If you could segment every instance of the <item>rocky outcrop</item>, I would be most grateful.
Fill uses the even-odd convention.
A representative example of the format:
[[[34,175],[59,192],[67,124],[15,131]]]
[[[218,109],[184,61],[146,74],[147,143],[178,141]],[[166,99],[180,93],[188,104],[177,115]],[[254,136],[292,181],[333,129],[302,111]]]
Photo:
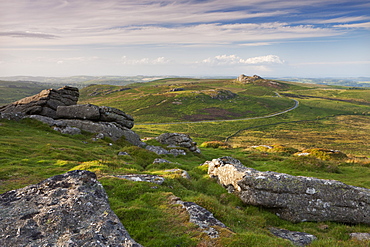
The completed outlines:
[[[254,82],[258,80],[263,80],[263,78],[257,75],[249,76],[247,76],[243,74],[241,74],[237,79],[238,82],[245,83],[250,83]]]
[[[285,87],[284,85],[278,82],[265,79],[257,75],[249,76],[242,74],[236,80],[236,82],[246,84],[257,84],[261,86],[263,86],[275,88],[281,88]]]
[[[134,119],[129,115],[118,109],[105,106],[98,106],[89,104],[83,105],[77,105],[79,94],[78,89],[73,87],[66,86],[57,90],[51,89],[43,91],[36,95],[28,97],[8,105],[0,107],[0,119],[19,120],[26,117],[36,119],[45,123],[52,127],[56,130],[64,134],[79,134],[83,131],[100,134],[102,137],[108,137],[115,141],[123,137],[129,142],[134,145],[143,146],[147,145],[141,141],[139,136],[131,129],[134,125]]]
[[[0,107],[0,113],[21,113],[27,115],[40,115],[49,117],[54,118],[56,117],[56,113],[58,106],[68,106],[77,104],[79,93],[78,89],[74,87],[65,86],[56,90],[54,89],[43,90],[39,94],[25,98],[10,104]]]
[[[219,182],[229,190],[237,194],[244,203],[251,205],[261,206],[270,209],[280,217],[293,222],[312,221],[331,221],[355,224],[358,223],[370,224],[370,189],[352,186],[333,180],[327,180],[308,177],[299,177],[281,173],[271,172],[261,172],[254,169],[243,166],[240,161],[229,157],[222,157],[211,161],[207,161],[209,175],[218,179]]]
[[[189,135],[181,133],[164,133],[157,137],[156,136],[156,140],[163,144],[168,145],[170,146],[168,147],[181,147],[186,148],[193,152],[198,153],[200,153],[200,149],[197,147],[197,143],[192,140]]]
[[[21,189],[10,191],[0,195],[0,246],[23,246],[27,247],[36,246],[108,246],[137,247],[141,246],[132,239],[118,218],[110,208],[107,196],[102,186],[96,179],[96,175],[92,172],[76,170],[49,178],[35,185],[31,185]]]
[[[302,232],[291,231],[283,229],[273,228],[271,228],[269,229],[271,233],[278,237],[286,239],[290,241],[296,246],[304,246],[308,245],[313,241],[317,239],[314,235]]]

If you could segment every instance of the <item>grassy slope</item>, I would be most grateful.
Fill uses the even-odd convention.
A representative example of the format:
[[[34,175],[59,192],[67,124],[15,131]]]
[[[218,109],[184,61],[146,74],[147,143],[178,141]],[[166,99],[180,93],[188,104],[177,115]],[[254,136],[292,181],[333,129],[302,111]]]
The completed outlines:
[[[369,188],[370,164],[364,157],[369,155],[369,146],[368,139],[370,132],[369,115],[352,115],[356,112],[370,111],[366,105],[346,102],[311,98],[299,99],[301,104],[298,110],[273,118],[245,121],[214,123],[201,123],[166,125],[140,125],[133,128],[144,137],[155,136],[163,132],[176,131],[189,133],[196,141],[221,140],[242,128],[251,127],[230,139],[230,144],[239,148],[227,149],[202,148],[202,154],[198,155],[189,154],[184,157],[161,156],[176,163],[169,165],[153,165],[152,161],[159,156],[121,141],[109,145],[110,140],[92,141],[93,135],[85,133],[77,136],[63,135],[38,122],[29,120],[18,122],[0,121],[0,128],[0,169],[0,192],[22,187],[26,185],[38,182],[42,179],[74,169],[86,169],[96,172],[108,194],[111,206],[135,240],[146,246],[292,246],[289,242],[272,236],[268,231],[268,227],[279,227],[291,230],[311,233],[320,238],[310,246],[367,246],[368,244],[349,240],[348,234],[352,232],[370,232],[370,227],[359,225],[351,226],[329,222],[315,223],[309,222],[294,224],[281,220],[273,214],[263,209],[242,204],[238,198],[231,194],[207,176],[207,168],[199,165],[208,160],[227,155],[240,159],[245,165],[261,170],[270,170],[292,174],[336,179],[350,184]],[[188,216],[180,206],[170,204],[170,198],[174,195],[185,201],[193,201],[211,211],[215,216],[229,227],[230,231],[223,231],[219,240],[208,239],[196,226],[188,222]],[[312,158],[297,158],[287,153],[273,153],[247,148],[251,145],[268,144],[281,143],[301,150],[310,147],[319,147],[339,149],[354,157],[350,159],[322,161]],[[110,174],[143,173],[163,174],[167,179],[163,185],[133,182],[112,178]],[[234,90],[240,95],[249,90],[254,98],[259,95],[278,100],[269,90],[252,86],[246,89],[234,84],[226,84],[229,90]],[[166,87],[195,87],[194,90],[207,90],[213,87],[220,88],[220,81],[208,81],[203,85],[199,85],[198,81],[177,79],[176,85]],[[147,83],[148,88],[132,88],[142,96],[148,93],[157,94],[158,87],[163,92],[161,83],[172,84],[172,80],[155,81],[156,86]],[[176,168],[187,170],[192,179],[187,181],[178,175],[167,174],[162,170]],[[312,92],[309,88],[305,89],[298,85],[290,87],[289,93],[297,93],[293,90]],[[110,102],[112,94],[106,94],[104,105],[113,106]],[[105,97],[98,96],[90,99],[87,97],[80,102],[94,101]],[[127,151],[132,156],[116,156],[119,151]],[[310,118],[316,120],[297,123],[291,122]],[[267,108],[261,107],[253,110],[260,113]],[[128,91],[122,91],[120,97],[124,99]],[[319,93],[319,97],[326,96],[327,90]],[[275,125],[261,126],[280,122],[287,122]],[[349,99],[348,95],[342,93],[342,98]],[[331,117],[337,114],[347,114],[341,116]],[[104,90],[113,90],[108,88],[104,85]],[[152,139],[150,144],[157,144]],[[370,91],[360,91],[365,94]]]

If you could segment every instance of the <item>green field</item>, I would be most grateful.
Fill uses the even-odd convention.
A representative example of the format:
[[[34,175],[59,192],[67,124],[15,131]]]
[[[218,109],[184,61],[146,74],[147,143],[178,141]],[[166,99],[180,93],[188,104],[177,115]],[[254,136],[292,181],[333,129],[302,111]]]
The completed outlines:
[[[145,246],[293,246],[290,242],[273,236],[267,228],[274,227],[314,234],[318,239],[309,246],[367,247],[370,243],[350,240],[349,232],[370,232],[370,225],[351,225],[329,222],[306,222],[295,224],[280,219],[274,214],[265,209],[244,204],[207,175],[207,167],[202,165],[205,161],[224,156],[231,156],[240,160],[247,166],[263,171],[267,170],[291,174],[338,180],[352,185],[370,188],[370,90],[364,89],[357,90],[317,85],[282,82],[280,89],[265,85],[239,84],[229,80],[205,80],[176,78],[124,86],[94,85],[81,89],[80,104],[88,103],[119,108],[135,118],[134,130],[143,138],[156,136],[165,132],[180,132],[189,134],[199,144],[211,141],[227,141],[227,145],[216,148],[206,143],[201,147],[202,154],[188,154],[184,156],[160,156],[129,144],[123,140],[113,142],[109,139],[92,141],[93,134],[85,133],[75,136],[63,135],[34,120],[23,120],[19,122],[0,120],[0,193],[39,182],[43,179],[75,169],[83,169],[95,172],[108,194],[110,205],[130,234],[136,241]],[[227,225],[229,230],[222,230],[220,239],[210,239],[195,225],[189,222],[187,213],[178,205],[170,204],[170,196],[178,196],[184,201],[192,201],[211,211],[215,217]],[[123,180],[110,176],[131,173],[162,174],[167,180],[161,185]],[[317,148],[341,150],[346,156],[339,159],[321,156],[296,157],[293,152]],[[238,95],[232,99],[212,99],[216,90],[227,90]],[[293,98],[299,101],[299,106],[294,110],[272,117],[243,120],[229,120],[266,116],[291,108],[294,104]],[[179,168],[187,171],[192,179],[188,180],[177,174],[167,174],[165,169]],[[175,163],[165,165],[151,164],[159,156]],[[275,145],[275,149],[251,148],[255,145]],[[120,151],[128,152],[131,156],[117,156]],[[160,145],[154,140],[147,140],[149,144]],[[183,91],[170,91],[174,88],[183,88]]]

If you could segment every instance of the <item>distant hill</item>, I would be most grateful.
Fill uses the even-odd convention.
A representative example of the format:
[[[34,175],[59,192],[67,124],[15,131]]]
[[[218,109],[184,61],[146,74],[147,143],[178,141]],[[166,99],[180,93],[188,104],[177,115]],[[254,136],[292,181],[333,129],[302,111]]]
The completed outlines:
[[[274,78],[272,79],[284,80],[288,81],[304,83],[315,84],[334,85],[338,86],[357,87],[370,87],[370,77],[359,77],[339,78],[301,78],[289,77],[286,77],[282,78]]]
[[[82,76],[60,77],[52,77],[30,76],[20,76],[4,77],[0,77],[0,80],[8,81],[16,82],[14,83],[21,82],[29,82],[43,84],[45,85],[62,86],[68,85],[73,86],[80,88],[84,87],[90,84],[99,84],[120,85],[124,85],[132,83],[141,82],[145,82],[165,78],[164,76],[143,76],[137,75],[139,76]]]

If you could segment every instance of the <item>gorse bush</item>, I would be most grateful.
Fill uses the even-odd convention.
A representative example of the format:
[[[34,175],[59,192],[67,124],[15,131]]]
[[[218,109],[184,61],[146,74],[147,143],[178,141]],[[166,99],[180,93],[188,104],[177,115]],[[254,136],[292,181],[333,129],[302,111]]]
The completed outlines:
[[[202,148],[221,148],[226,149],[224,148],[228,148],[232,147],[228,144],[224,142],[220,141],[206,141],[208,142],[204,142],[199,146]]]
[[[347,155],[338,150],[334,150],[321,148],[315,148],[311,149],[307,149],[302,151],[301,153],[306,154],[310,156],[313,156],[322,160],[341,160],[347,158]]]

